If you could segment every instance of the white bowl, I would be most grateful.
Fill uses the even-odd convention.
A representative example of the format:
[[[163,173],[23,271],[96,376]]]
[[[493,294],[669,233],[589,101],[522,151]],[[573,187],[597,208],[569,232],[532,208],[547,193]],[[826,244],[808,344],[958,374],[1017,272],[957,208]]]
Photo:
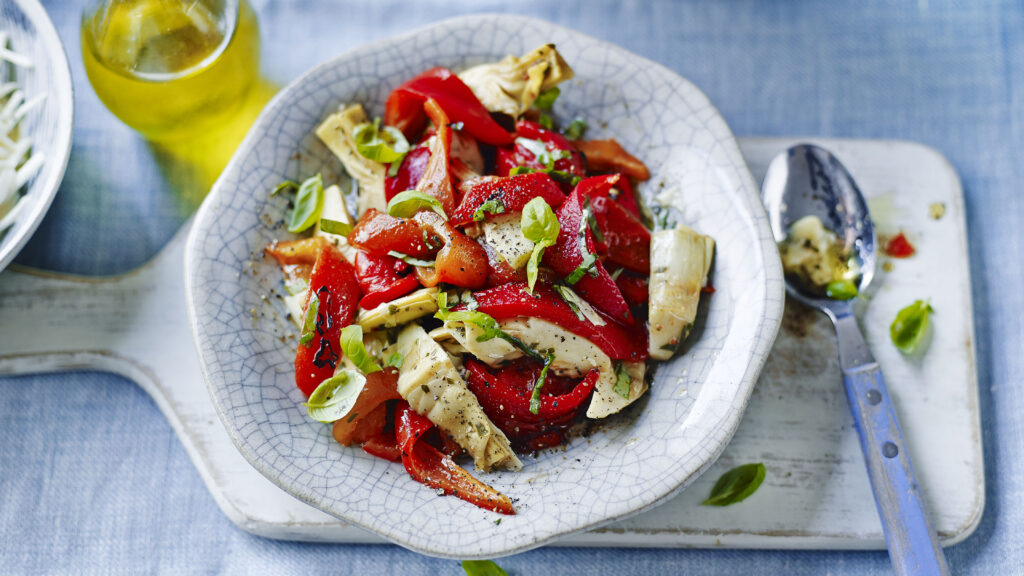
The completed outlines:
[[[376,42],[321,64],[288,86],[267,106],[199,211],[186,250],[187,293],[194,334],[204,374],[217,410],[238,450],[266,477],[299,499],[411,549],[432,555],[457,558],[500,556],[518,552],[643,511],[674,495],[713,463],[733,435],[777,331],[784,303],[782,275],[774,242],[756,188],[729,129],[705,95],[671,70],[610,44],[543,21],[508,15],[479,15],[448,20],[399,38]],[[265,244],[288,235],[266,224],[282,220],[287,200],[267,195],[279,181],[339,167],[336,159],[309,134],[323,117],[343,102],[361,102],[378,116],[389,91],[405,79],[437,64],[455,68],[525,52],[545,42],[555,42],[578,76],[564,87],[554,112],[564,119],[578,114],[590,120],[592,137],[614,136],[653,169],[647,192],[674,188],[685,223],[716,238],[713,294],[684,355],[658,367],[647,400],[586,438],[576,438],[564,449],[525,458],[523,471],[483,474],[483,480],[517,501],[517,516],[501,518],[453,497],[443,497],[409,478],[401,466],[334,443],[330,426],[311,421],[300,404],[304,399],[293,382],[294,339],[283,343],[282,336],[294,332],[272,291],[281,292],[281,271],[260,255]]]
[[[49,17],[37,0],[4,0],[0,5],[0,30],[9,33],[11,49],[34,61],[34,67],[27,69],[15,68],[14,78],[21,87],[27,100],[45,92],[47,99],[26,116],[21,126],[22,133],[32,138],[34,145],[34,153],[43,155],[45,163],[39,173],[27,183],[22,206],[14,223],[5,233],[0,232],[0,270],[6,267],[20,251],[37,228],[53,200],[65,172],[71,147],[73,124],[73,93],[70,71],[63,45]]]

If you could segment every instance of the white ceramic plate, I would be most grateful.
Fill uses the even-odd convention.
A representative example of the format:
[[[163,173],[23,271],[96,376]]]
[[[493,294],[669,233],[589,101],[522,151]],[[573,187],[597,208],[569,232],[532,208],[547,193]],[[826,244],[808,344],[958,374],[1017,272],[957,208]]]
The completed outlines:
[[[13,79],[20,84],[27,100],[45,92],[46,100],[27,115],[21,126],[22,132],[30,136],[34,143],[34,154],[41,154],[46,162],[39,173],[26,184],[24,199],[14,223],[6,232],[0,232],[0,270],[6,267],[20,251],[37,228],[54,198],[65,171],[71,146],[73,123],[73,90],[68,63],[62,43],[43,7],[35,0],[3,0],[0,4],[0,29],[9,34],[11,47],[15,51],[30,58],[35,63],[31,69],[13,68]]]
[[[756,188],[729,128],[705,96],[690,83],[664,67],[605,42],[539,20],[507,15],[480,15],[449,20],[399,38],[376,42],[320,65],[290,84],[267,106],[199,211],[186,250],[187,298],[201,364],[215,407],[238,449],[262,474],[297,498],[413,550],[444,557],[495,557],[520,551],[654,507],[690,483],[715,460],[734,433],[779,326],[783,305],[783,281],[776,250]],[[338,171],[338,161],[309,135],[320,120],[342,103],[361,102],[379,116],[389,91],[406,79],[436,64],[456,68],[525,52],[545,42],[555,42],[578,76],[564,87],[554,113],[563,120],[580,114],[591,122],[590,137],[613,136],[646,162],[654,174],[642,191],[670,195],[686,224],[715,237],[718,246],[713,275],[715,289],[683,356],[658,367],[647,400],[587,438],[577,438],[564,449],[525,458],[523,471],[483,474],[483,480],[516,500],[517,516],[501,518],[452,497],[442,497],[410,479],[401,466],[334,443],[329,426],[311,421],[300,404],[304,399],[293,383],[294,341],[282,337],[294,331],[274,293],[282,291],[279,268],[261,257],[263,246],[288,234],[269,225],[282,220],[287,200],[267,196],[277,183],[319,171]]]

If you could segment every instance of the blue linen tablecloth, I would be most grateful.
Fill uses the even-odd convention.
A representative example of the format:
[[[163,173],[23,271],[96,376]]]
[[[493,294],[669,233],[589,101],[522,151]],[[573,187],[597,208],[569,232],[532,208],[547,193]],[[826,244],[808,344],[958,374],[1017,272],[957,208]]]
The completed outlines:
[[[912,139],[945,152],[963,179],[967,206],[988,503],[976,534],[946,551],[953,572],[960,574],[1024,574],[1024,408],[1022,344],[1024,340],[1024,201],[1019,193],[1024,175],[1024,7],[1018,2],[952,3],[924,0],[900,3],[595,1],[445,2],[254,0],[262,26],[265,74],[283,84],[314,64],[361,44],[469,11],[514,11],[542,17],[602,38],[660,62],[689,78],[708,94],[738,135],[792,135]],[[460,574],[458,563],[428,558],[391,546],[314,545],[265,540],[236,529],[219,511],[171,429],[149,397],[129,381],[108,374],[76,373],[0,379],[0,573],[353,573]],[[175,193],[159,154],[102,108],[82,69],[78,28],[81,1],[43,0],[67,46],[76,85],[76,134],[68,173],[52,210],[17,262],[35,267],[92,275],[117,273],[136,267],[156,253],[196,208],[196,196]],[[578,549],[546,548],[500,561],[513,574],[856,574],[888,572],[889,562],[884,552]]]

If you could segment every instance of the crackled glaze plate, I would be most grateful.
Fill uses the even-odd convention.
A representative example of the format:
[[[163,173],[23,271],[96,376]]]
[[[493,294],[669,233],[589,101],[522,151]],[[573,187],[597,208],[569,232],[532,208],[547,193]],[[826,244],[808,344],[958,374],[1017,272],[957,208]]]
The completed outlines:
[[[256,469],[292,495],[320,509],[421,553],[452,558],[495,557],[518,552],[649,509],[683,489],[714,462],[734,433],[777,332],[783,307],[783,282],[776,249],[755,186],[728,126],[705,96],[689,82],[664,67],[605,42],[539,20],[507,15],[480,15],[445,21],[402,37],[376,42],[320,65],[293,82],[267,106],[197,214],[186,251],[187,299],[202,369],[216,409],[236,446]],[[503,518],[452,497],[442,497],[409,477],[401,466],[334,443],[330,427],[310,420],[301,404],[304,398],[294,383],[292,326],[280,301],[281,277],[276,264],[261,257],[264,245],[288,235],[273,225],[284,217],[287,199],[267,196],[277,183],[323,170],[327,179],[342,178],[339,162],[310,134],[324,117],[343,103],[361,102],[372,115],[381,115],[388,92],[404,80],[438,64],[455,69],[529,51],[544,42],[555,42],[577,75],[564,87],[553,113],[564,121],[580,115],[590,122],[589,138],[614,137],[648,164],[653,175],[640,192],[672,202],[685,224],[714,237],[718,245],[712,278],[716,291],[706,302],[683,355],[657,367],[649,395],[631,409],[563,448],[525,457],[523,471],[479,474],[483,480],[516,501],[517,515]]]
[[[17,255],[40,224],[55,196],[64,175],[70,152],[73,127],[73,94],[71,76],[63,45],[45,10],[37,0],[5,0],[0,3],[0,29],[8,35],[10,49],[30,59],[34,65],[30,68],[5,66],[3,70],[4,81],[16,81],[28,100],[45,93],[46,99],[30,111],[20,125],[21,132],[33,140],[33,154],[43,157],[44,163],[40,171],[28,181],[22,191],[24,196],[15,210],[12,223],[6,231],[0,229],[0,270],[4,269]],[[0,211],[0,221],[5,216]]]

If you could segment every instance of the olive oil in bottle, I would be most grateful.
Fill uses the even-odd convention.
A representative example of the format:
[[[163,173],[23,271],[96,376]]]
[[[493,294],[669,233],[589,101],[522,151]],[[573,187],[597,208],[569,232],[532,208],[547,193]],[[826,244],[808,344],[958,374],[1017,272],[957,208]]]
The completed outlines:
[[[82,55],[89,80],[100,99],[116,116],[151,140],[168,141],[197,136],[230,122],[242,106],[249,91],[259,79],[259,32],[255,15],[247,0],[93,0],[87,4],[82,23]]]

